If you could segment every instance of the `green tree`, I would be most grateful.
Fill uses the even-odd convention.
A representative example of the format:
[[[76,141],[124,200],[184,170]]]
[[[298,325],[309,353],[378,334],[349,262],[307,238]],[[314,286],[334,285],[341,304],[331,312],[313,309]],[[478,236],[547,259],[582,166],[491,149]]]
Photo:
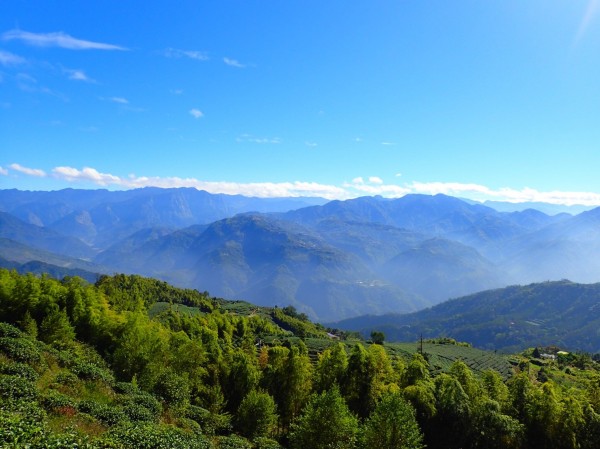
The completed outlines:
[[[314,387],[317,392],[320,392],[331,389],[335,385],[341,386],[345,377],[348,364],[348,358],[345,347],[342,343],[339,343],[327,349],[320,354],[315,369],[315,376]]]
[[[292,425],[289,437],[291,449],[353,449],[357,443],[358,425],[358,420],[349,410],[338,389],[334,387],[334,389],[314,396],[309,402],[298,419]]]
[[[277,422],[276,404],[272,397],[268,393],[252,390],[244,398],[241,402],[235,417],[235,425],[237,430],[244,436],[251,439],[270,436]]]
[[[383,344],[385,339],[385,335],[383,332],[379,331],[372,331],[370,335],[371,339],[371,341],[375,344],[381,345]]]
[[[71,342],[75,337],[75,331],[69,320],[67,315],[64,310],[59,310],[55,303],[52,309],[43,319],[40,326],[40,335],[42,340],[47,343],[64,343]]]
[[[362,442],[365,449],[375,448],[380,449],[418,449],[423,448],[423,437],[416,420],[414,408],[398,393],[391,393],[384,396],[364,425]]]

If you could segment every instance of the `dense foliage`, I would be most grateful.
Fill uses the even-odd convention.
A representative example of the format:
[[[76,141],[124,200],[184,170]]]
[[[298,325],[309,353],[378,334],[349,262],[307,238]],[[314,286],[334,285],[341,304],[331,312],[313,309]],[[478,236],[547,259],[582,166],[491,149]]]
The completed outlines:
[[[473,372],[467,364],[457,359],[443,369],[430,365],[431,355],[398,351],[386,344],[371,344],[334,338],[293,308],[274,309],[260,308],[241,302],[227,302],[193,290],[181,290],[152,279],[122,275],[101,277],[94,285],[73,277],[58,281],[0,269],[0,447],[63,448],[343,448],[518,448],[595,448],[600,434],[600,377],[592,358],[541,349],[514,358],[515,375],[489,370]],[[469,351],[471,347],[451,345],[456,350]]]

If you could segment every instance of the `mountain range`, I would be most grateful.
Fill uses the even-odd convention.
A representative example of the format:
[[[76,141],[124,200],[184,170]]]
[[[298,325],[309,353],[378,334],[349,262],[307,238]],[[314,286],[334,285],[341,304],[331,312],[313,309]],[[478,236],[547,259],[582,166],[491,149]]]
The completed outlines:
[[[490,290],[447,301],[432,307],[410,314],[388,314],[356,317],[327,325],[349,330],[359,330],[367,337],[373,329],[383,332],[389,341],[415,341],[421,338],[437,338],[450,336],[460,341],[472,342],[483,349],[511,352],[534,346],[542,347],[554,345],[571,350],[600,353],[600,283],[590,284],[579,284],[564,280],[509,287]]]
[[[212,295],[251,301],[261,305],[293,305],[316,320],[333,321],[365,314],[408,313],[457,297],[513,284],[568,279],[578,282],[600,281],[600,208],[573,215],[563,213],[552,215],[533,209],[509,212],[443,195],[407,195],[401,198],[364,197],[343,201],[327,201],[317,198],[290,198],[268,199],[212,194],[194,189],[168,189],[148,188],[123,191],[65,189],[48,193],[0,189],[0,265],[25,264],[34,261],[67,270],[82,270],[87,273],[136,273],[162,279],[179,286],[209,291]]]

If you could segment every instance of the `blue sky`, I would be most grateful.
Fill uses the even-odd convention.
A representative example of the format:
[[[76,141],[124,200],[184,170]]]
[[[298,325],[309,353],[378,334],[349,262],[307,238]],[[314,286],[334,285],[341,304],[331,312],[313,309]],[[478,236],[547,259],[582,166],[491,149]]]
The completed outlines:
[[[344,1],[154,1],[150,2],[5,0],[0,7],[0,188],[43,190],[69,187],[121,189],[154,185],[166,187],[191,186],[215,192],[265,196],[320,196],[340,199],[364,195],[400,196],[409,193],[445,193],[467,198],[600,205],[600,0]]]

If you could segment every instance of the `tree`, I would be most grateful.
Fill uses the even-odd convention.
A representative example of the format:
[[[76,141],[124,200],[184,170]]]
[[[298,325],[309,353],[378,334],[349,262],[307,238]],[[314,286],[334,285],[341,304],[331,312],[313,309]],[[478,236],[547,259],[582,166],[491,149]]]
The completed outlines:
[[[372,331],[370,335],[371,339],[374,344],[382,345],[385,339],[385,336],[383,332],[379,331]]]
[[[75,337],[75,332],[73,327],[70,323],[67,315],[64,310],[58,310],[58,306],[54,305],[55,306],[42,321],[40,327],[40,336],[43,341],[47,343],[64,343],[72,341]]]
[[[391,393],[384,396],[371,415],[365,422],[363,433],[363,447],[366,449],[374,448],[381,449],[419,449],[424,447],[422,442],[423,438],[415,417],[415,409],[398,393]]]
[[[237,411],[235,424],[238,431],[244,436],[250,439],[254,439],[260,437],[265,437],[270,435],[277,422],[276,404],[272,397],[268,393],[252,390],[243,399]]]
[[[354,449],[357,440],[358,428],[358,420],[350,412],[336,386],[332,390],[313,396],[298,419],[292,424],[289,438],[292,449]]]
[[[315,368],[315,391],[320,392],[331,389],[335,385],[341,386],[345,375],[348,364],[348,358],[345,347],[341,342],[327,349],[319,355],[319,359]]]

